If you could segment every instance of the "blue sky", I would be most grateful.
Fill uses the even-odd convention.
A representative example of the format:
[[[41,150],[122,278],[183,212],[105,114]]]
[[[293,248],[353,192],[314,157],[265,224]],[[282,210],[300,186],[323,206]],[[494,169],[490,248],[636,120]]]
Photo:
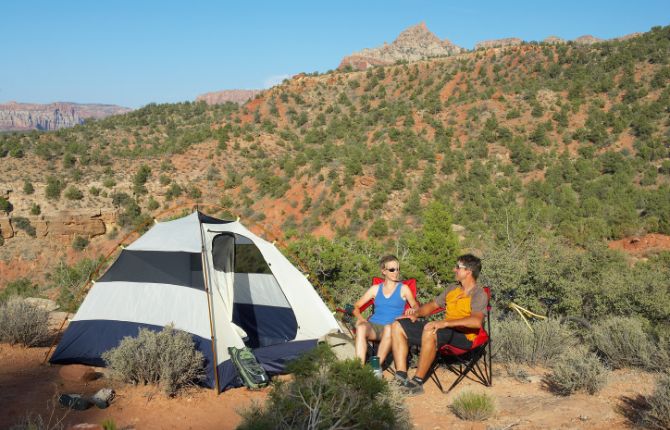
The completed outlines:
[[[403,29],[423,21],[434,34],[465,48],[472,48],[477,41],[507,37],[519,37],[525,40],[541,40],[550,35],[571,39],[587,34],[603,38],[611,38],[634,32],[648,31],[653,26],[670,24],[670,0],[493,1],[407,0],[310,1],[155,1],[151,0],[81,1],[6,0],[0,8],[0,102],[11,101],[43,103],[58,101],[117,104],[130,107],[139,107],[148,103],[193,100],[198,94],[222,89],[263,88],[288,76],[301,72],[325,71],[336,68],[343,56],[362,49],[392,42]]]

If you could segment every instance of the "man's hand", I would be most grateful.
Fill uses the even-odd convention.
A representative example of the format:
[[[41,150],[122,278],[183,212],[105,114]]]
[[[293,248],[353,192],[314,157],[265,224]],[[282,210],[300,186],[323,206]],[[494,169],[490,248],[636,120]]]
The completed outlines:
[[[445,321],[431,321],[425,325],[423,330],[426,332],[430,332],[432,334],[436,334],[437,330],[447,327],[447,322]]]
[[[412,322],[416,322],[418,318],[416,315],[417,314],[408,315],[407,313],[404,315],[402,315],[396,318],[396,320],[406,319],[410,319]]]
[[[407,316],[412,316],[412,315],[416,316],[418,311],[418,308],[411,308],[411,307],[406,310],[405,309],[404,315]]]

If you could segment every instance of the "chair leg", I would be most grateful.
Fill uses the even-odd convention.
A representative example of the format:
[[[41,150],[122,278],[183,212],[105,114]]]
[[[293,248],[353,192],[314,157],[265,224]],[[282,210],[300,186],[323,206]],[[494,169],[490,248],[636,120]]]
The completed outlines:
[[[438,366],[439,366],[439,357],[436,357],[436,358],[433,362],[428,372],[428,376],[429,375],[431,380],[433,380],[442,393],[445,393],[444,389],[438,376],[437,375],[436,371]]]
[[[437,358],[431,368],[431,377],[443,394],[448,393],[466,377],[477,382],[479,382],[486,386],[492,386],[492,374],[490,352],[487,345],[485,348],[470,352],[466,359],[462,357],[455,357],[457,363],[444,363],[445,367],[457,376],[456,379],[446,391],[436,373],[437,365],[443,361]]]

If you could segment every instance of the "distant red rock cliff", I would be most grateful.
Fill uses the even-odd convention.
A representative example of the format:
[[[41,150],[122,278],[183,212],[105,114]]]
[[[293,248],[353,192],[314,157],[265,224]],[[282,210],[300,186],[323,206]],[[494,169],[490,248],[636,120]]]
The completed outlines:
[[[209,105],[220,104],[231,102],[239,104],[243,104],[264,90],[242,90],[238,89],[236,90],[226,90],[207,93],[197,96],[196,101],[203,101]]]
[[[11,102],[4,104],[0,104],[0,131],[50,130],[56,130],[82,124],[87,118],[99,119],[114,115],[128,112],[132,109],[114,105],[94,104],[82,104],[63,102],[59,102],[48,104],[34,104]]]

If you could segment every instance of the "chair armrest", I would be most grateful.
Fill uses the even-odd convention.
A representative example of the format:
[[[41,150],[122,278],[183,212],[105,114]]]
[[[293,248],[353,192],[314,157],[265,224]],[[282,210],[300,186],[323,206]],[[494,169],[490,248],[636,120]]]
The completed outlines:
[[[446,308],[440,307],[431,312],[428,316],[431,316],[444,312]]]

